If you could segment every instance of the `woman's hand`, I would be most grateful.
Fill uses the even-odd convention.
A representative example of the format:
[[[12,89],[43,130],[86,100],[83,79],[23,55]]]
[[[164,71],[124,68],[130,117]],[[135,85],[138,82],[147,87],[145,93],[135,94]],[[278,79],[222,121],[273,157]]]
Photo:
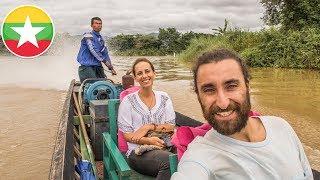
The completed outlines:
[[[145,136],[148,132],[148,131],[153,129],[155,127],[151,124],[147,124],[141,127],[136,131],[133,134],[131,138],[131,142],[138,143],[141,138]]]
[[[175,126],[171,124],[159,124],[158,126],[157,124],[155,131],[160,132],[169,132],[173,131]]]
[[[164,141],[157,137],[149,137],[147,138],[148,144],[153,145],[155,145],[163,148],[164,147],[165,147]]]

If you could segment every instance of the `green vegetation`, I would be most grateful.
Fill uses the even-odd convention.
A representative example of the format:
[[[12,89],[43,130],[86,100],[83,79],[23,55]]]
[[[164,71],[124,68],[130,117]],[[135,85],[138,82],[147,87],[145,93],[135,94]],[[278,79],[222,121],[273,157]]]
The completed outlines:
[[[260,43],[255,46],[250,47],[245,49],[241,51],[242,56],[248,60],[248,65],[255,67],[273,67],[296,68],[320,69],[320,28],[309,28],[300,31],[290,30],[284,33],[278,30],[274,29],[264,30],[259,33],[259,39]]]
[[[114,37],[109,40],[108,43],[109,48],[117,55],[121,55],[132,56],[134,55],[149,56],[173,55],[175,53],[179,53],[186,49],[189,45],[192,39],[195,38],[205,37],[209,37],[214,36],[210,34],[196,33],[192,32],[182,33],[178,32],[175,28],[165,28],[167,29],[160,28],[158,34],[140,35],[142,34],[131,35],[127,35],[121,34]]]
[[[192,62],[205,51],[209,51],[216,48],[229,48],[241,54],[241,56],[247,60],[247,64],[252,67],[270,67],[297,68],[320,69],[320,12],[319,14],[320,5],[313,0],[309,1],[303,0],[294,0],[295,4],[286,0],[262,0],[261,3],[266,9],[263,19],[269,25],[277,25],[277,27],[272,26],[267,29],[263,29],[257,32],[252,32],[235,28],[228,28],[228,21],[225,21],[224,27],[213,29],[215,36],[210,38],[197,38],[192,40],[190,46],[178,56],[179,61]]]
[[[320,28],[310,28],[300,31],[290,30],[285,32],[285,33],[275,28],[271,28],[269,29],[265,29],[258,32],[252,32],[235,29],[228,30],[224,33],[211,38],[203,38],[193,39],[189,47],[178,56],[178,59],[185,62],[191,62],[193,61],[204,52],[219,48],[230,48],[241,54],[241,56],[247,60],[247,64],[252,67],[274,67],[297,68],[320,69]]]
[[[263,18],[264,22],[268,25],[281,25],[282,28],[286,30],[301,30],[307,27],[311,27],[320,28],[320,15],[319,11],[320,7],[319,0],[261,0],[261,3],[265,9],[264,17]]]

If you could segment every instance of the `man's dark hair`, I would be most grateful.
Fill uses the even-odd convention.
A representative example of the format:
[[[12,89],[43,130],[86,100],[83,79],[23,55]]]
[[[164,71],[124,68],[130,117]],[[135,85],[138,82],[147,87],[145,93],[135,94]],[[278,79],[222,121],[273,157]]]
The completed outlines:
[[[200,66],[204,64],[207,64],[215,62],[215,63],[226,59],[233,59],[240,65],[245,81],[246,85],[248,86],[250,78],[250,75],[247,67],[245,63],[240,57],[239,55],[232,51],[227,49],[217,49],[210,52],[207,52],[201,55],[197,60],[194,65],[192,70],[193,74],[194,82],[194,89],[196,93],[198,93],[197,82],[197,73]]]
[[[138,63],[142,62],[146,62],[150,64],[152,71],[155,72],[155,69],[152,63],[146,58],[140,58],[136,59],[132,67],[132,72],[134,76],[136,76],[135,67]]]
[[[102,21],[101,18],[97,17],[93,17],[92,19],[91,17],[91,25],[93,25],[94,21],[95,20]]]

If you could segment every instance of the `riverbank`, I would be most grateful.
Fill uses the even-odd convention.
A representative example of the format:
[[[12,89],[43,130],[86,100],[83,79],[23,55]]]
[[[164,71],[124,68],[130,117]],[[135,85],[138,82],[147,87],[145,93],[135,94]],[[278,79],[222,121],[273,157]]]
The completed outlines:
[[[184,62],[192,62],[203,53],[218,48],[229,48],[240,54],[246,61],[247,65],[251,67],[269,67],[284,68],[307,69],[313,69],[320,70],[320,28],[308,28],[300,31],[292,30],[285,31],[274,28],[270,28],[255,32],[252,32],[239,29],[234,29],[228,30],[211,38],[199,38],[193,39],[187,49],[183,51],[179,54],[178,59]]]

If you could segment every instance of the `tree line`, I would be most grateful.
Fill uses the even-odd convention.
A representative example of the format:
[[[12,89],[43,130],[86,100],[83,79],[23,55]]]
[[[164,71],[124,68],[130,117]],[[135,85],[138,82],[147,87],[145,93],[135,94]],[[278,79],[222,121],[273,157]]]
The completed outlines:
[[[112,52],[118,55],[159,55],[157,56],[166,55],[172,55],[175,53],[180,53],[188,47],[192,39],[197,38],[205,37],[209,37],[213,36],[212,34],[196,33],[192,31],[184,33],[178,32],[176,28],[172,27],[168,28],[159,28],[159,32],[146,35],[139,34],[131,35],[120,34],[113,37],[108,41],[108,46]]]

